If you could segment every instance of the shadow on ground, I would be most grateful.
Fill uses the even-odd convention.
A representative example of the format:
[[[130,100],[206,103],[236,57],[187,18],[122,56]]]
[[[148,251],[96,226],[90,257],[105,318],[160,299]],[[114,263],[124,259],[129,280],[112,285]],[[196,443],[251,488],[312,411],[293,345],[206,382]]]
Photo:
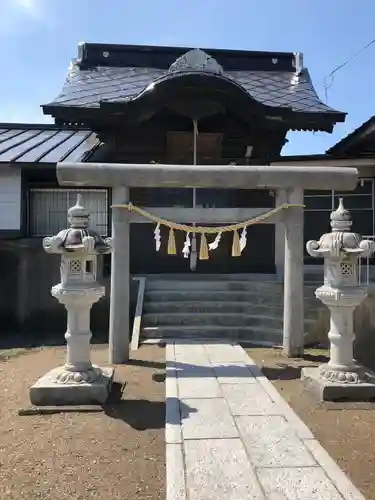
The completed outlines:
[[[302,369],[306,367],[316,367],[323,363],[327,363],[329,361],[328,352],[326,349],[305,349],[305,352],[303,356],[299,358],[288,358],[284,356],[280,348],[260,348],[256,346],[246,346],[245,350],[247,351],[250,357],[254,355],[256,359],[259,356],[255,356],[255,352],[263,352],[268,361],[266,365],[258,359],[257,360],[264,375],[271,381],[278,380],[296,380],[300,379]],[[271,358],[273,362],[269,362]]]
[[[143,399],[123,399],[123,394],[125,385],[118,382],[113,382],[112,389],[107,401],[103,408],[106,415],[112,418],[121,420],[137,430],[142,431],[149,429],[161,429],[165,427],[165,401],[154,401]]]
[[[304,366],[296,367],[285,365],[281,365],[277,367],[262,367],[262,371],[265,376],[270,380],[290,380],[299,379],[301,375],[301,371]],[[307,366],[309,365],[304,365]]]
[[[115,403],[107,403],[104,407],[104,411],[109,417],[121,420],[137,430],[142,431],[149,429],[161,429],[165,427],[165,402],[153,401],[138,399],[132,400],[120,400]]]

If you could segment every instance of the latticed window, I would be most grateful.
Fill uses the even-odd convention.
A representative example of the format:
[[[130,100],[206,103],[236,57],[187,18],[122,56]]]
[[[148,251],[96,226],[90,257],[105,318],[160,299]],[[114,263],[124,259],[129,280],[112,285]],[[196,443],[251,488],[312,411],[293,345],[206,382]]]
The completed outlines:
[[[106,189],[88,189],[80,190],[76,189],[48,188],[31,188],[30,193],[29,216],[29,230],[30,236],[41,237],[57,234],[61,230],[68,227],[67,214],[68,209],[76,203],[78,193],[82,193],[82,204],[90,211],[90,227],[95,230],[102,236],[108,236],[108,194]]]
[[[70,268],[69,272],[72,274],[75,274],[80,275],[82,266],[81,267],[81,262],[78,260],[72,260],[74,261],[70,261]]]
[[[340,265],[341,272],[343,276],[352,276],[354,273],[354,267],[352,263],[350,263],[342,262]]]

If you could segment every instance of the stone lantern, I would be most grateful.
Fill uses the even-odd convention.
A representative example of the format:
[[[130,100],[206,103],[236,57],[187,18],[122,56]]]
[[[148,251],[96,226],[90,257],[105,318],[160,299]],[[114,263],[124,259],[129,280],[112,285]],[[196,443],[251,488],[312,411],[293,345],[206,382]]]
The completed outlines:
[[[359,234],[352,232],[352,218],[350,212],[344,208],[343,199],[340,199],[338,209],[330,214],[332,231],[322,236],[319,241],[308,241],[306,247],[309,254],[314,257],[324,258],[324,284],[316,290],[315,295],[330,309],[330,329],[328,336],[330,343],[330,361],[317,368],[303,368],[301,377],[306,380],[308,386],[318,390],[319,395],[322,400],[367,400],[375,397],[375,375],[353,359],[354,324],[354,310],[366,298],[367,290],[359,284],[358,267],[359,259],[369,257],[375,252],[374,243],[368,240],[363,240]]]
[[[90,340],[92,335],[90,328],[90,313],[92,305],[105,295],[105,288],[97,282],[98,255],[111,253],[111,238],[104,240],[94,231],[89,228],[89,211],[81,205],[81,195],[77,195],[77,204],[68,210],[69,228],[61,231],[55,236],[44,238],[43,243],[44,250],[48,253],[61,255],[61,264],[60,268],[61,282],[51,288],[51,294],[67,309],[67,330],[65,336],[67,343],[67,351],[66,362],[64,366],[54,369],[41,378],[30,390],[30,398],[33,405],[40,405],[87,404],[104,403],[107,398],[111,386],[113,375],[113,368],[101,368],[92,365],[90,358]]]

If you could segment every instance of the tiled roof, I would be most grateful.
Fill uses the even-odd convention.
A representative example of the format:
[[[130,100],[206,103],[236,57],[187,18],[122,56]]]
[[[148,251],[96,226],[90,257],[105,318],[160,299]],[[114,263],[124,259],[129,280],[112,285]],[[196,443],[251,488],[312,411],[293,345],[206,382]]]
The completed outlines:
[[[11,163],[15,162],[30,163],[55,163],[63,161],[82,161],[88,157],[97,147],[100,144],[95,135],[92,131],[65,127],[58,127],[54,125],[0,124],[0,163]]]
[[[70,72],[62,91],[52,103],[56,105],[91,107],[99,106],[100,102],[125,102],[134,99],[152,83],[156,81],[166,73],[162,69],[153,68],[127,67],[129,68],[99,66],[91,69],[83,70],[75,65]],[[321,102],[317,95],[306,69],[298,79],[298,83],[293,83],[294,74],[289,72],[267,71],[229,71],[224,74],[227,78],[240,85],[255,99],[263,104],[278,107],[291,107],[294,112],[325,113],[334,113],[338,112]]]
[[[190,53],[199,52],[208,58],[211,65],[220,68],[215,77],[234,84],[259,103],[277,109],[291,111],[296,116],[306,116],[309,121],[325,119],[332,125],[345,119],[345,114],[335,110],[322,102],[316,93],[307,69],[302,67],[302,54],[222,50],[216,49],[191,50],[187,48],[162,47],[124,46],[93,44],[80,44],[79,49],[79,57],[71,66],[62,90],[55,100],[44,106],[44,111],[57,117],[56,110],[71,108],[85,110],[92,110],[108,103],[127,103],[139,97],[149,86],[169,79],[173,63],[186,57]],[[195,73],[208,74],[214,72],[210,66],[203,64]],[[173,76],[184,74],[178,64]]]

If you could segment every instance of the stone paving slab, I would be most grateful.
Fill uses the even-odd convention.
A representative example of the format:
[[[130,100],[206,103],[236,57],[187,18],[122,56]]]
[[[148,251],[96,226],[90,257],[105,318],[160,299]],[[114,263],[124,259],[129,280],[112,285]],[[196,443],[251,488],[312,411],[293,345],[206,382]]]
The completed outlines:
[[[216,363],[241,362],[245,363],[249,362],[249,358],[244,350],[239,345],[235,345],[221,344],[208,344],[205,346],[208,357],[211,363]]]
[[[282,410],[270,397],[259,384],[222,384],[222,390],[229,406],[231,412],[234,416],[247,415],[278,415],[282,414]]]
[[[345,500],[366,500],[365,498],[354,485],[318,441],[309,439],[304,441],[305,446],[307,447],[314,457],[317,462],[324,470],[327,475],[342,495]]]
[[[185,480],[184,463],[182,449],[182,444],[166,444],[166,464],[173,464],[173,467],[167,467],[166,476],[166,493],[167,499],[180,500],[187,500]]]
[[[175,344],[173,343],[168,343],[165,348],[166,356],[166,362],[173,361],[175,360]]]
[[[283,414],[294,428],[300,439],[313,439],[315,438],[312,432],[296,414],[292,409],[287,403],[271,382],[265,377],[261,371],[249,357],[252,368],[251,369],[256,379],[266,392],[271,398],[282,410]]]
[[[215,377],[207,378],[209,377],[201,378],[188,378],[178,378],[177,384],[179,397],[182,399],[193,398],[215,398],[222,397],[222,391],[218,381]]]
[[[178,396],[178,391],[177,382],[176,371],[174,367],[174,363],[170,362],[172,363],[166,363],[166,381],[165,379],[166,387],[166,394],[170,397],[177,398]]]
[[[264,500],[264,497],[257,479],[255,472],[250,463],[244,448],[240,439],[189,440],[184,442],[187,477],[187,486],[189,493],[189,500]]]
[[[171,342],[167,345],[166,420],[167,500],[308,500],[366,500],[323,448],[308,428],[299,418],[241,347],[230,342],[195,342],[190,344],[186,341]]]
[[[211,378],[215,377],[214,369],[210,366],[206,366],[203,362],[201,365],[195,365],[191,363],[183,362],[179,362],[175,361],[176,371],[178,378],[192,378],[196,379],[199,378],[201,379],[206,377]]]
[[[196,365],[196,364],[200,364],[204,363],[204,366],[209,366],[207,353],[203,345],[194,345],[189,346],[183,345],[175,345],[175,360],[179,362],[191,362]]]
[[[179,378],[186,377],[184,378],[210,377],[214,377],[215,375],[212,368],[210,366],[209,358],[203,345],[192,344],[191,346],[181,345],[175,345],[174,355],[175,367]]]
[[[258,470],[258,476],[261,484],[265,491],[267,500],[343,500],[341,496],[337,490],[326,475],[322,468],[316,467],[302,467],[300,468],[266,468]]]
[[[181,400],[185,405],[181,408],[182,428],[183,439],[208,439],[233,438],[238,437],[238,432],[233,417],[225,400],[220,398],[213,399],[187,399]]]
[[[241,384],[256,383],[256,378],[251,371],[251,367],[243,363],[211,363],[211,366],[214,372],[214,374],[220,384]]]
[[[182,443],[181,414],[180,416],[181,409],[180,402],[177,397],[166,397],[166,416],[165,433],[166,443]]]
[[[300,439],[297,436],[292,428],[284,417],[280,416],[246,416],[237,418],[236,422],[252,463],[257,467],[304,467],[316,465],[316,461]]]

